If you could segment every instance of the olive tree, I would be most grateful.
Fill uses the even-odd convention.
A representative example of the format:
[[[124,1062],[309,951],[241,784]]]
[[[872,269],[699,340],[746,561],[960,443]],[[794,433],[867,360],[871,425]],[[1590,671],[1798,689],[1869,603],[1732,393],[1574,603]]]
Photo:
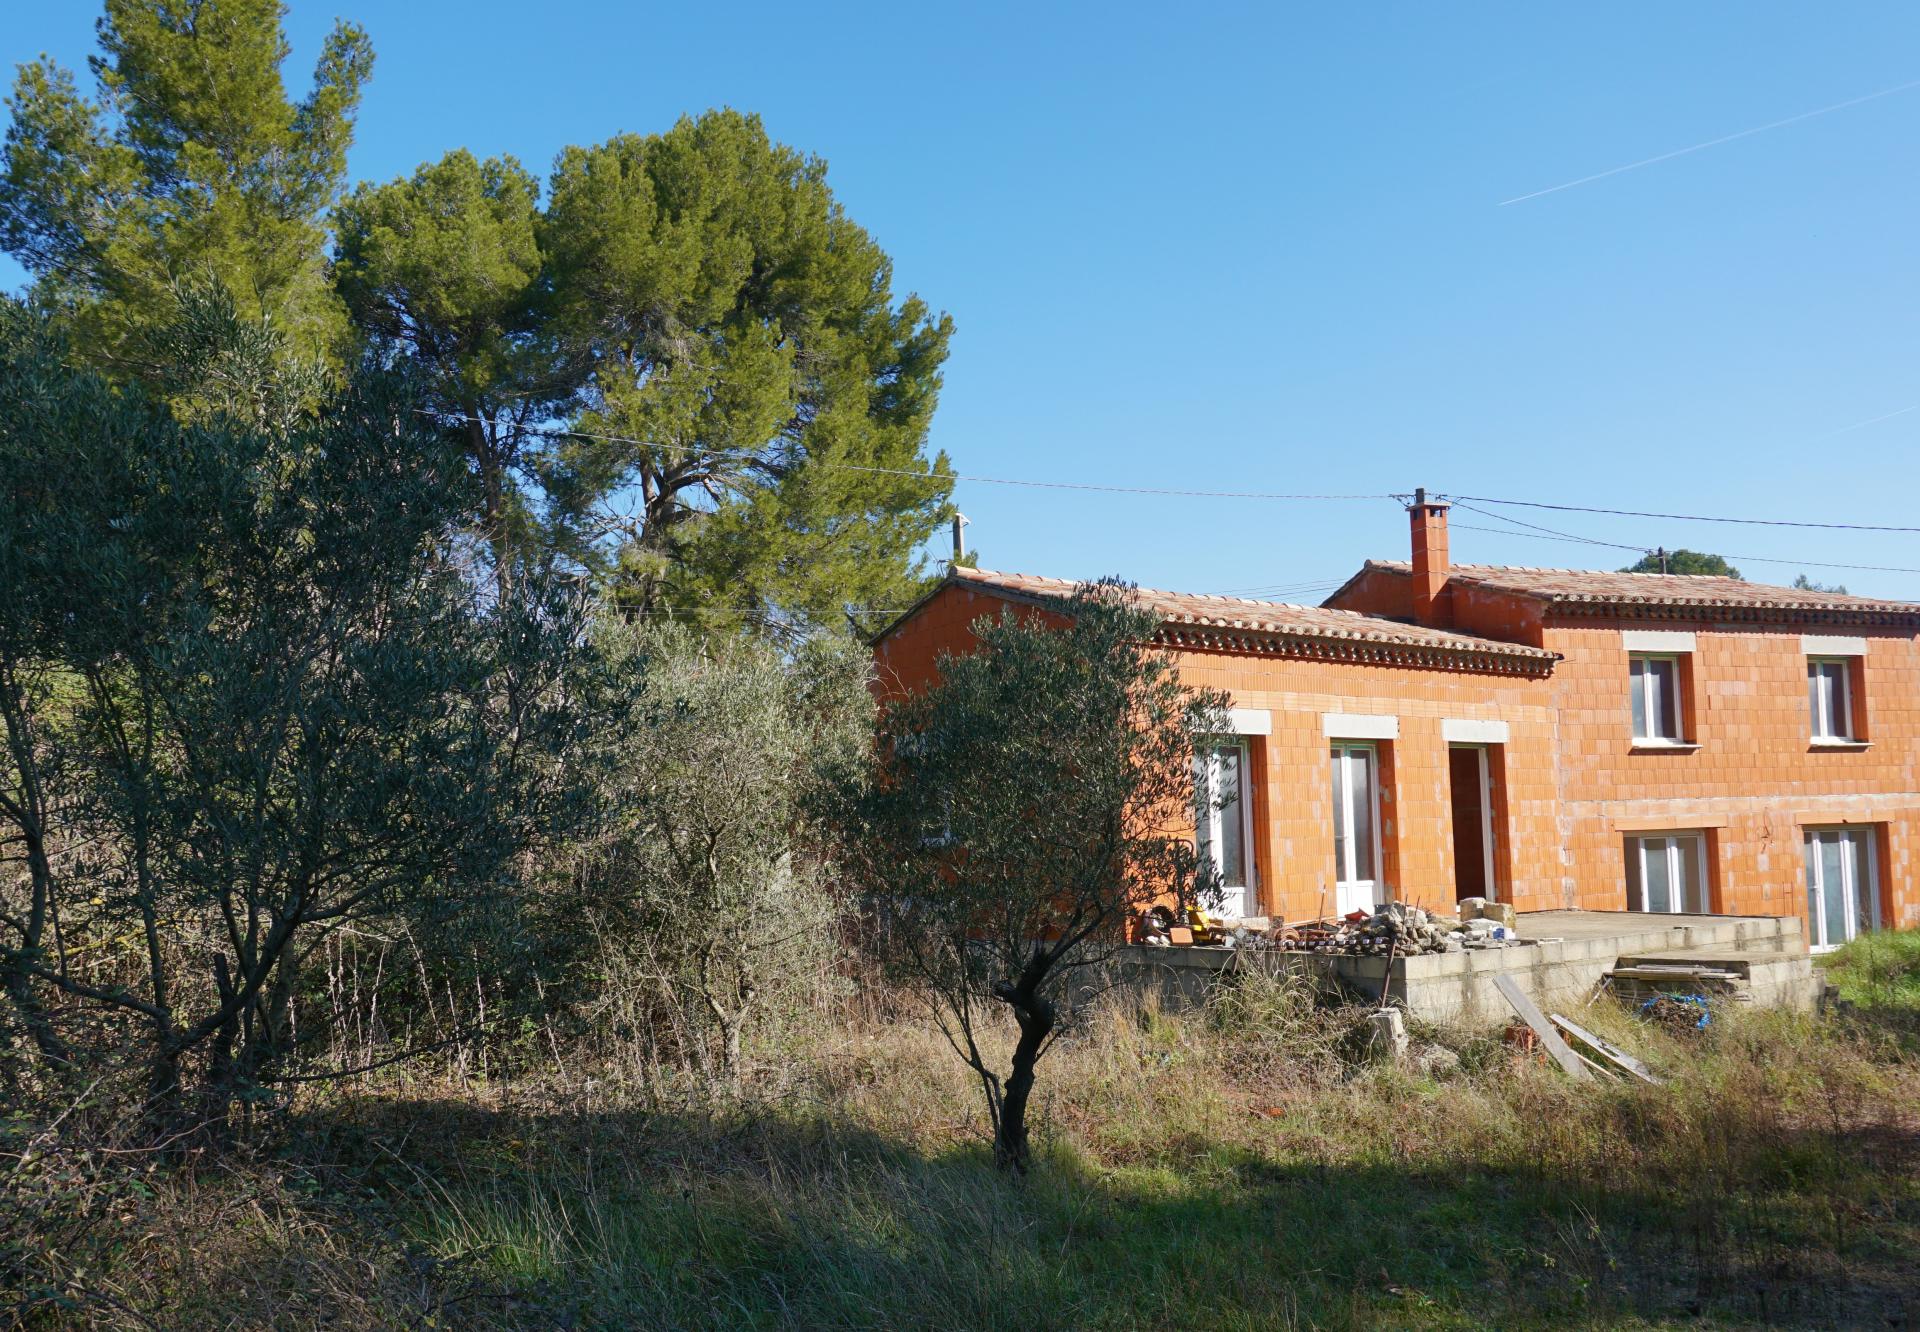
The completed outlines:
[[[566,600],[498,602],[464,574],[460,534],[470,477],[459,454],[420,426],[402,385],[361,375],[310,410],[286,407],[295,396],[241,382],[296,361],[267,329],[238,317],[218,292],[181,321],[180,376],[201,381],[169,406],[71,367],[64,348],[18,305],[0,309],[0,863],[0,978],[11,1005],[0,1021],[0,1044],[24,1036],[49,1066],[80,1070],[120,1049],[144,1066],[149,1097],[162,1114],[191,1108],[184,1093],[197,1086],[212,1114],[299,1055],[303,963],[336,932],[406,921],[431,934],[475,926],[511,895],[510,859],[553,823],[566,789],[553,758],[586,721],[568,692],[584,645]]]
[[[1026,1113],[1039,1061],[1061,1030],[1078,976],[1109,957],[1130,916],[1188,882],[1193,872],[1194,757],[1198,738],[1221,727],[1222,699],[1181,684],[1171,658],[1153,644],[1159,619],[1135,606],[1126,586],[1103,583],[1083,586],[1054,613],[1007,614],[975,624],[978,651],[942,657],[936,682],[884,709],[878,730],[877,775],[855,800],[852,833],[879,922],[879,945],[887,966],[925,998],[942,1030],[983,1087],[998,1163],[1023,1173],[1031,1162]],[[991,1066],[981,1038],[994,1010],[1010,1012],[1018,1034],[1005,1075]]]
[[[580,908],[599,944],[591,1002],[619,1006],[639,1025],[664,1028],[649,1045],[665,1047],[708,1083],[737,1091],[744,1071],[743,1039],[752,1021],[805,984],[838,945],[838,920],[818,798],[826,783],[862,755],[870,739],[872,707],[866,657],[843,641],[818,637],[786,655],[742,633],[697,637],[677,624],[616,625],[601,630],[609,660],[635,662],[641,683],[626,725],[605,730],[597,743],[606,754],[597,830],[578,844],[562,899]]]

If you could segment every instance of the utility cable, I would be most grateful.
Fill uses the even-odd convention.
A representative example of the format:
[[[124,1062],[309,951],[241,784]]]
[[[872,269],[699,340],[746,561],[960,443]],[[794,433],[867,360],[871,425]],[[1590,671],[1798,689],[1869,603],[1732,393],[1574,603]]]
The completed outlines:
[[[1467,495],[1449,495],[1438,498],[1458,503],[1467,501],[1504,506],[1514,506],[1556,511],[1680,521],[1815,529],[1905,533],[1920,533],[1920,527],[1694,515],[1619,509]]]
[[[923,471],[811,459],[808,465],[832,469],[932,481],[962,481],[982,484],[1169,497],[1235,499],[1278,501],[1368,501],[1394,498],[1387,493],[1284,493],[1125,486],[1086,482],[1056,481]],[[675,445],[605,433],[558,427],[529,428],[525,433],[544,438],[577,438],[630,445],[654,450],[702,455],[721,460],[748,463],[765,461],[752,451],[709,450],[698,446]],[[437,413],[425,408],[416,410],[435,419],[485,424],[485,418]]]

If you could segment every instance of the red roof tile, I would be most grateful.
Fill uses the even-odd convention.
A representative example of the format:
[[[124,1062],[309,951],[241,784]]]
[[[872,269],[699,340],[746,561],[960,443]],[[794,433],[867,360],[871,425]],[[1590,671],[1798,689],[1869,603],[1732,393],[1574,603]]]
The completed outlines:
[[[1234,633],[1398,647],[1465,656],[1498,656],[1546,665],[1559,659],[1558,654],[1533,647],[1401,622],[1359,612],[1210,595],[1176,593],[1144,588],[1133,591],[1140,604],[1159,614],[1169,626],[1188,626]],[[950,571],[949,579],[1023,601],[1056,604],[1072,596],[1077,584],[1069,580],[979,569],[957,568]]]
[[[1448,571],[1450,580],[1563,605],[1628,608],[1686,608],[1920,616],[1920,603],[1860,597],[1848,594],[1778,586],[1719,576],[1613,572],[1454,564]],[[1366,568],[1410,576],[1412,566],[1406,561],[1368,560]]]

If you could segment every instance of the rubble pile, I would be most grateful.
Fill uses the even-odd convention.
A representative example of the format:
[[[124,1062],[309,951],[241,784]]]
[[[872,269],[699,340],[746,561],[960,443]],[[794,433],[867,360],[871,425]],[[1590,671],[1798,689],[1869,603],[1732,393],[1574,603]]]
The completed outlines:
[[[1463,923],[1410,904],[1395,902],[1385,904],[1370,915],[1358,912],[1341,921],[1299,926],[1286,932],[1294,937],[1281,939],[1279,946],[1288,950],[1361,956],[1394,954],[1399,956],[1460,951],[1470,946],[1503,946],[1511,940],[1511,931],[1493,921],[1477,919]]]
[[[1199,944],[1238,948],[1353,956],[1404,956],[1510,947],[1521,942],[1512,924],[1512,909],[1471,897],[1461,903],[1462,916],[1445,916],[1405,902],[1388,902],[1371,911],[1357,910],[1344,918],[1283,925],[1257,917],[1222,926],[1194,911],[1192,929],[1173,925],[1171,915],[1147,916],[1139,941],[1158,946]]]

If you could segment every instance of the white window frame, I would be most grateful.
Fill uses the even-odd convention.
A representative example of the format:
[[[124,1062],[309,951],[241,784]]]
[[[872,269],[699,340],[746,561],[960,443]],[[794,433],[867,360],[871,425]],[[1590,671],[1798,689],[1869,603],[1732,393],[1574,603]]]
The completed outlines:
[[[1626,884],[1628,910],[1651,914],[1712,914],[1712,889],[1709,875],[1708,838],[1704,830],[1676,829],[1629,833],[1624,840],[1629,873]],[[1655,913],[1647,904],[1645,857],[1649,853],[1648,843],[1664,843],[1659,853],[1665,857],[1668,883],[1680,899],[1677,910]],[[1697,892],[1697,905],[1686,900],[1683,868],[1689,860],[1692,865]],[[1633,900],[1633,889],[1637,882],[1640,900],[1637,906]]]
[[[1810,952],[1829,952],[1858,935],[1850,932],[1845,939],[1834,941],[1826,938],[1826,913],[1815,908],[1824,906],[1826,885],[1824,867],[1816,846],[1820,837],[1838,835],[1843,843],[1857,838],[1866,846],[1867,886],[1869,930],[1880,929],[1884,921],[1881,908],[1877,826],[1872,825],[1842,825],[1838,826],[1811,826],[1803,828],[1803,849],[1806,884],[1809,893],[1807,935]],[[1849,931],[1855,931],[1860,915],[1860,890],[1855,869],[1856,857],[1850,853],[1842,855],[1842,898],[1843,918]]]
[[[1681,746],[1689,743],[1686,729],[1684,653],[1634,651],[1629,654],[1629,726],[1633,728],[1633,704],[1637,692],[1641,714],[1651,729],[1659,724],[1660,714],[1655,705],[1656,694],[1652,684],[1658,673],[1645,668],[1650,664],[1665,663],[1671,668],[1673,735],[1632,731],[1633,744],[1643,746]]]
[[[1219,844],[1225,820],[1232,819],[1239,821],[1245,883],[1220,883],[1224,899],[1221,913],[1224,918],[1238,918],[1250,912],[1255,905],[1257,892],[1257,867],[1253,836],[1251,751],[1248,742],[1233,735],[1203,737],[1195,757],[1196,812],[1195,857],[1207,858],[1207,847]],[[1238,751],[1239,793],[1232,806],[1224,809],[1219,806],[1219,751],[1230,748]],[[1237,911],[1231,906],[1236,893],[1239,900]]]
[[[1330,766],[1328,773],[1330,800],[1335,794],[1331,765],[1342,762],[1348,752],[1363,751],[1368,755],[1367,768],[1369,790],[1373,877],[1366,879],[1355,877],[1357,846],[1350,802],[1332,801],[1336,835],[1335,895],[1336,913],[1343,915],[1354,909],[1370,909],[1382,900],[1383,868],[1380,806],[1381,798],[1380,752],[1377,744],[1359,741],[1334,739],[1329,747]],[[1348,863],[1339,863],[1338,850],[1344,841]],[[1362,903],[1355,895],[1364,889],[1368,900]]]
[[[1847,744],[1855,742],[1852,689],[1852,662],[1848,657],[1816,656],[1807,657],[1811,737],[1814,743]],[[1828,699],[1822,690],[1814,687],[1816,671],[1833,668],[1839,682],[1835,697]]]

